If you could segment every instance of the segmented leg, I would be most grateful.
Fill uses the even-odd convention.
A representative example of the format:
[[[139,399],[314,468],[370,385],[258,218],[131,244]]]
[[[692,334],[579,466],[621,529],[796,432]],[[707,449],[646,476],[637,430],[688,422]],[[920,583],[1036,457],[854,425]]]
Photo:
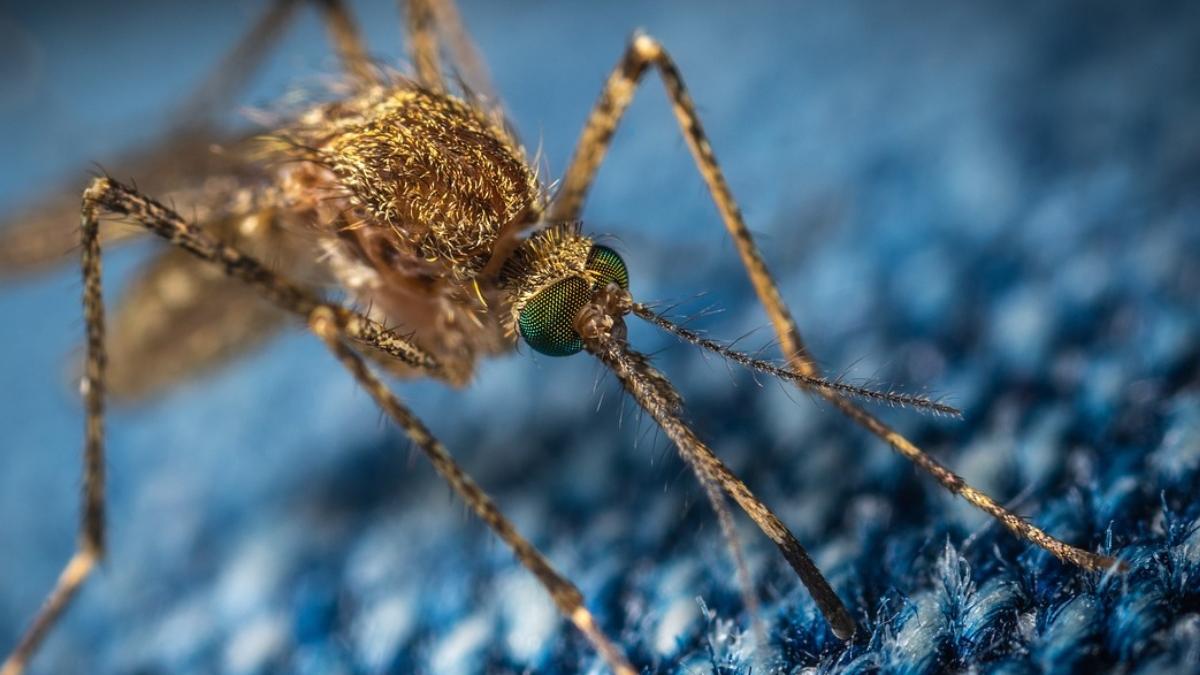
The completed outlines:
[[[435,91],[443,91],[446,87],[440,61],[440,42],[444,42],[451,58],[455,74],[466,86],[469,95],[493,105],[498,104],[491,78],[476,46],[466,30],[453,0],[400,0],[401,7],[407,16],[408,48],[420,85]]]
[[[613,670],[621,675],[634,675],[634,671],[618,647],[598,626],[584,604],[582,594],[571,582],[554,569],[546,558],[516,530],[491,499],[455,461],[441,442],[436,439],[424,425],[373,373],[362,358],[345,344],[335,317],[327,308],[321,307],[311,313],[310,327],[376,402],[429,458],[434,467],[469,506],[513,551],[518,559],[543,585],[564,617],[571,621],[589,640]]]
[[[208,126],[214,115],[230,110],[230,101],[256,71],[265,56],[275,44],[298,4],[298,0],[273,0],[270,7],[223,58],[211,74],[186,99],[174,121],[176,129],[190,129]]]
[[[307,318],[318,310],[344,337],[385,351],[411,365],[436,373],[437,363],[422,350],[357,313],[322,301],[306,290],[278,276],[256,260],[215,239],[156,202],[127,187],[106,178],[96,178],[83,195],[81,220],[83,303],[86,332],[86,361],[81,385],[86,415],[84,454],[84,501],[78,550],[66,564],[56,584],[30,626],[0,670],[0,675],[18,675],[105,553],[105,511],[104,408],[106,352],[104,342],[104,308],[101,290],[100,247],[100,214],[107,213],[123,216],[251,285],[282,308]]]
[[[213,114],[227,110],[233,97],[257,70],[264,57],[274,45],[301,0],[273,0],[269,9],[228,53],[213,72],[185,102],[177,127],[202,126],[210,121]],[[322,12],[322,17],[343,67],[361,88],[377,82],[377,75],[372,67],[362,38],[351,15],[342,0],[311,0]]]
[[[377,74],[372,65],[357,27],[344,3],[340,0],[315,0],[323,12],[326,25],[343,66],[359,88],[365,88],[378,82]]]
[[[136,223],[198,257],[216,264],[231,276],[240,279],[259,291],[277,306],[306,320],[313,310],[319,307],[327,307],[333,312],[341,328],[355,341],[381,350],[410,366],[423,369],[433,375],[437,374],[438,366],[434,358],[406,339],[363,315],[324,301],[313,293],[274,272],[257,260],[218,240],[161,204],[135,190],[109,178],[96,178],[85,193],[84,242],[90,234],[86,208],[94,209],[93,219],[101,213],[108,213]]]
[[[647,35],[637,34],[609,79],[587,122],[548,219],[557,222],[577,219],[583,201],[620,121],[648,67],[657,67],[684,137],[721,216],[734,242],[758,297],[765,306],[785,356],[798,373],[808,376],[821,376],[818,367],[807,352],[796,325],[747,228],[702,127],[693,102],[674,62],[657,41]],[[1000,521],[1013,533],[1041,547],[1061,559],[1091,570],[1105,569],[1117,563],[1115,559],[1070,546],[1033,525],[974,488],[935,459],[855,403],[827,389],[815,389],[818,394],[933,477],[946,488]]]
[[[845,641],[855,633],[855,623],[848,611],[797,539],[779,519],[694,433],[678,414],[679,396],[664,376],[651,366],[646,358],[610,336],[589,336],[585,334],[585,343],[590,351],[611,369],[641,407],[651,415],[676,446],[683,458],[698,475],[707,490],[709,482],[719,485],[754,521],[777,546],[807,588],[836,636]]]
[[[441,72],[437,34],[433,9],[427,0],[409,0],[406,13],[407,19],[408,49],[419,84],[432,91],[439,92],[445,90]]]

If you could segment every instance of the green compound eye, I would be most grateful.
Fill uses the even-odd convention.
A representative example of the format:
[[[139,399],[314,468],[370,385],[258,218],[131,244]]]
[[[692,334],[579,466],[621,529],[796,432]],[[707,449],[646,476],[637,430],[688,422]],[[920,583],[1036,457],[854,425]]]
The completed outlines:
[[[594,245],[589,252],[587,264],[588,269],[598,273],[597,289],[604,288],[607,284],[615,282],[624,290],[629,290],[629,278],[627,269],[624,262],[618,254],[610,248],[599,245]]]
[[[573,327],[575,318],[591,297],[591,291],[585,279],[578,277],[569,277],[553,284],[532,297],[521,310],[518,323],[521,336],[534,350],[549,356],[568,356],[583,350],[583,341]]]
[[[629,289],[628,273],[624,262],[616,252],[605,246],[595,245],[590,249],[586,263],[587,269],[597,275],[595,285],[591,288],[584,277],[569,277],[556,282],[532,297],[521,310],[518,319],[518,325],[521,336],[535,351],[550,356],[568,356],[583,350],[583,341],[574,328],[574,322],[580,311],[592,297],[592,293],[612,283],[616,283],[623,289]]]

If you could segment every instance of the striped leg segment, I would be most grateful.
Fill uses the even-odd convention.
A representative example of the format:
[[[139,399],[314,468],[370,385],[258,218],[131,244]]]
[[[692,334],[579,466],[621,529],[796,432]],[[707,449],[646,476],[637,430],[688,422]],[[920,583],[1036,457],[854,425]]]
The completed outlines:
[[[805,377],[822,377],[819,369],[805,348],[797,327],[745,223],[740,210],[723,175],[678,68],[662,46],[650,36],[636,34],[618,65],[609,77],[601,95],[586,124],[555,201],[550,210],[548,220],[556,222],[577,220],[587,193],[619,123],[646,71],[652,66],[658,69],[683,135],[725,225],[733,239],[756,294],[765,307],[781,346],[781,350],[796,373]],[[1120,564],[1115,559],[1074,547],[1046,533],[970,485],[906,438],[837,391],[827,388],[811,389],[933,477],[946,488],[992,516],[1018,536],[1040,546],[1058,558],[1092,571]]]

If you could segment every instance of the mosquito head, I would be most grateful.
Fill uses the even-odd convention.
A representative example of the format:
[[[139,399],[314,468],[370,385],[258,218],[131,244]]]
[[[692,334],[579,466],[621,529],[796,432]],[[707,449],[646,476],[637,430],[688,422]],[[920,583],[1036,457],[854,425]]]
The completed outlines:
[[[584,336],[598,330],[623,335],[624,327],[621,317],[628,312],[632,304],[628,294],[629,278],[624,262],[616,252],[581,234],[578,223],[550,227],[530,237],[513,254],[504,268],[501,281],[510,294],[510,331],[517,333],[536,351],[551,356],[569,356],[584,349]]]
[[[897,406],[908,407],[938,415],[962,416],[956,408],[921,395],[879,390],[794,371],[790,366],[768,362],[738,351],[672,321],[630,297],[627,267],[616,252],[581,234],[578,223],[552,226],[533,235],[516,249],[503,267],[500,282],[509,294],[510,313],[508,323],[510,334],[519,334],[535,351],[552,356],[568,356],[586,349],[606,362],[627,348],[624,317],[631,314],[695,346],[717,354],[748,369],[792,383],[806,389]],[[664,381],[654,385],[662,390],[662,399],[676,401],[679,395]],[[643,359],[630,350],[630,358]]]

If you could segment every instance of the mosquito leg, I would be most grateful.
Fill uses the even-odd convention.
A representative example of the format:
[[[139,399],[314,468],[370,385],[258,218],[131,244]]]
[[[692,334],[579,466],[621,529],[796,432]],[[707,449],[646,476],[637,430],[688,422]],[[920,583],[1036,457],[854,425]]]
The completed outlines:
[[[105,213],[123,216],[254,287],[280,307],[306,318],[318,309],[347,338],[384,351],[410,365],[437,374],[437,363],[419,348],[362,315],[324,301],[266,268],[258,261],[217,240],[168,209],[132,189],[106,178],[96,178],[83,195],[81,214],[83,304],[86,327],[86,361],[81,385],[86,415],[84,454],[84,501],[78,550],[63,569],[58,581],[29,628],[0,669],[0,675],[20,674],[49,630],[53,627],[105,552],[105,512],[104,408],[106,353],[104,341],[105,326],[101,282],[100,214]]]
[[[299,4],[301,0],[273,0],[271,7],[227,54],[214,71],[185,102],[179,126],[186,128],[202,127],[211,121],[212,114],[227,108],[230,100],[255,71],[278,38]],[[351,16],[341,0],[312,0],[319,6],[336,50],[346,71],[362,85],[374,83],[375,77],[360,35]]]
[[[81,385],[86,414],[84,453],[84,495],[80,537],[77,551],[67,563],[54,587],[30,627],[0,670],[1,675],[15,675],[21,672],[46,634],[58,620],[94,567],[105,556],[105,504],[104,416],[104,371],[106,363],[104,344],[104,311],[101,293],[97,204],[88,192],[84,197],[81,217],[83,234],[82,239],[83,308],[86,325],[86,353],[85,370]]]
[[[185,100],[177,116],[176,127],[187,130],[208,127],[214,114],[228,110],[230,101],[257,69],[264,57],[276,43],[283,29],[293,15],[299,0],[273,0],[270,7],[223,58],[210,75]]]
[[[466,30],[454,0],[401,0],[402,11],[406,12],[409,52],[421,85],[435,91],[445,90],[445,83],[439,58],[440,42],[444,42],[450,56],[457,75],[461,77],[471,95],[490,103],[497,101],[489,73],[474,42]]]
[[[86,417],[84,452],[84,495],[80,537],[76,552],[65,566],[52,590],[27,631],[0,670],[1,675],[16,675],[22,671],[44,637],[58,620],[94,567],[104,557],[105,543],[104,494],[105,488],[105,467],[103,441],[103,407],[105,354],[103,342],[104,314],[101,293],[99,260],[100,250],[96,204],[85,195],[81,218],[83,225],[82,267],[84,283],[83,301],[86,330],[87,354],[81,388],[85,403]]]
[[[291,282],[268,268],[257,260],[220,241],[159,203],[135,190],[109,178],[96,178],[84,194],[85,207],[90,205],[97,215],[101,212],[116,215],[133,222],[197,256],[218,266],[231,276],[240,279],[256,289],[277,306],[304,319],[317,307],[328,307],[350,337],[360,343],[377,348],[408,365],[436,374],[438,367],[434,359],[414,344],[363,315],[324,301],[308,290]],[[98,217],[83,222],[85,241],[98,227]]]
[[[311,312],[310,327],[376,402],[403,430],[410,440],[426,454],[435,468],[476,514],[511,548],[521,564],[534,574],[550,595],[561,613],[577,627],[595,647],[613,671],[622,675],[631,675],[635,672],[614,642],[601,630],[584,604],[582,594],[571,582],[554,569],[546,558],[516,530],[491,499],[457,463],[442,443],[436,439],[424,425],[386,386],[371,370],[360,355],[347,346],[337,320],[327,308],[321,307]]]
[[[378,77],[372,66],[357,26],[344,3],[340,0],[315,0],[322,11],[326,25],[344,68],[355,81],[359,88],[366,88],[378,82]]]
[[[408,48],[417,76],[418,82],[424,87],[436,92],[445,90],[439,60],[439,49],[433,8],[428,0],[409,0],[406,10],[408,41]]]
[[[651,415],[676,446],[683,458],[700,477],[702,483],[710,481],[718,485],[733,498],[780,550],[806,587],[837,637],[847,641],[855,632],[855,624],[848,611],[797,539],[769,508],[759,500],[750,490],[694,433],[678,414],[679,396],[663,375],[649,365],[648,359],[609,336],[590,337],[585,333],[585,344],[596,357],[612,370],[642,408]]]
[[[796,325],[748,229],[716,159],[678,68],[662,46],[650,36],[637,34],[607,82],[587,122],[548,219],[556,222],[576,219],[597,170],[606,153],[617,126],[632,99],[641,78],[650,66],[656,67],[665,86],[682,133],[746,269],[758,297],[766,309],[779,340],[782,351],[798,374],[820,378],[821,372],[805,348]],[[928,454],[855,403],[830,390],[814,389],[815,393],[829,400],[834,406],[932,476],[946,488],[1000,521],[1016,535],[1037,545],[1061,559],[1091,570],[1105,569],[1116,563],[1113,558],[1073,547],[1049,535],[974,488]]]
[[[473,40],[467,31],[457,8],[455,0],[428,0],[432,4],[439,26],[444,30],[444,36],[456,66],[472,93],[489,101],[499,101],[486,64]]]
[[[63,569],[52,591],[42,605],[33,623],[0,668],[0,675],[20,675],[23,671],[48,631],[55,624],[99,561],[98,553],[81,550],[74,553]]]

